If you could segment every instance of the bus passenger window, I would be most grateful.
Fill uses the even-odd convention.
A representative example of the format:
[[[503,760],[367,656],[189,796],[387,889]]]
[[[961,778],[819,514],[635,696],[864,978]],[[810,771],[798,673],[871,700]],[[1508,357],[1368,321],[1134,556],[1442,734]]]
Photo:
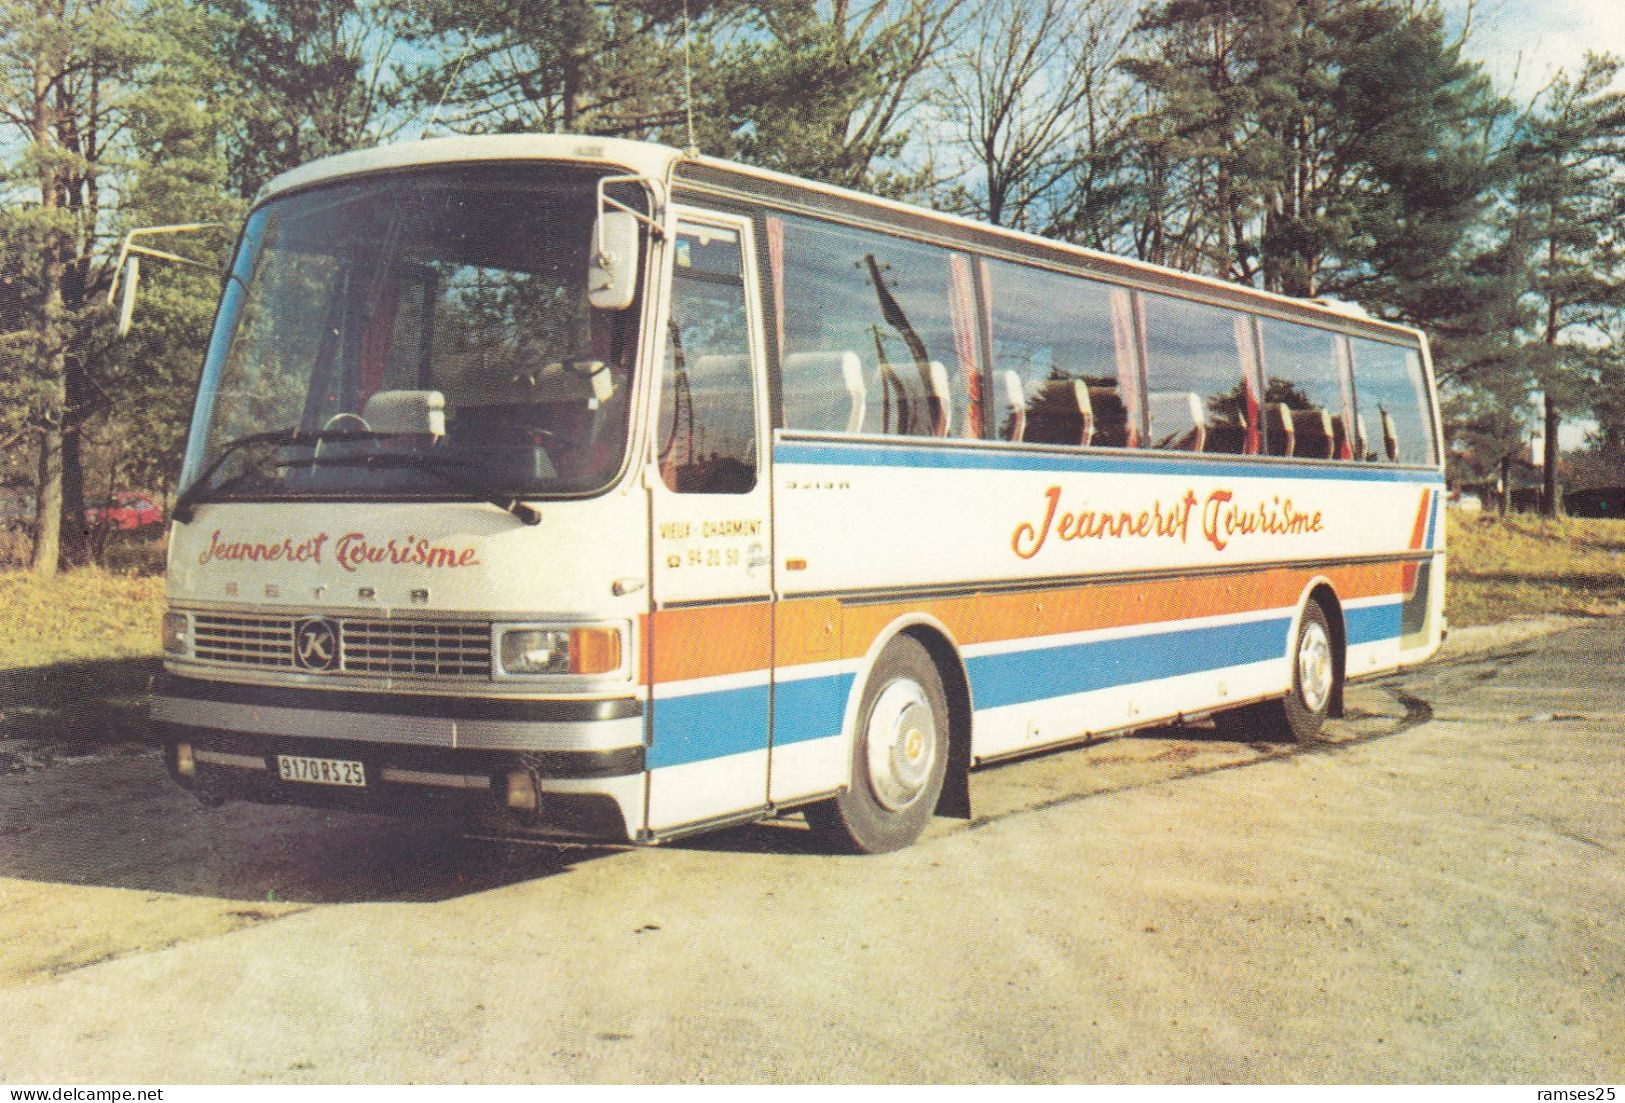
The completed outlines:
[[[1436,462],[1432,431],[1432,417],[1419,353],[1413,348],[1367,339],[1352,339],[1356,405],[1362,422],[1372,433],[1364,442],[1362,459],[1373,462],[1388,462],[1413,465],[1428,465]]]
[[[988,261],[997,417],[992,427],[996,439],[1078,447],[1133,447],[1137,442],[1136,367],[1132,349],[1129,293],[1094,280],[998,261]]]
[[[853,351],[834,352],[798,352],[785,357],[780,377],[785,422],[789,426],[813,431],[859,433],[863,431],[867,392],[861,359]]]
[[[774,214],[769,221],[782,227],[783,258],[772,257],[774,286],[786,289],[777,297],[777,331],[782,333],[781,389],[784,427],[814,431],[957,438],[981,434],[980,366],[977,361],[973,294],[968,259],[937,247],[799,216]]]
[[[1027,402],[1022,377],[1013,370],[1003,370],[998,373],[998,382],[996,388],[1000,401],[998,407],[996,426],[1001,440],[1021,441],[1025,439]]]
[[[731,230],[680,226],[656,443],[658,464],[666,487],[680,493],[746,493],[755,487],[757,476],[756,433],[748,324],[737,237]],[[718,263],[716,250],[707,246],[732,243],[730,263]],[[713,263],[702,264],[698,258],[710,254]]]
[[[1195,392],[1167,392],[1150,390],[1147,395],[1147,406],[1152,426],[1150,448],[1202,452],[1206,442],[1207,426],[1204,404]]]
[[[1149,445],[1154,448],[1243,454],[1257,449],[1258,402],[1238,337],[1245,339],[1247,328],[1233,311],[1172,297],[1142,294],[1146,336],[1147,408],[1150,420]]]
[[[1337,350],[1338,335],[1330,331],[1275,319],[1260,319],[1266,402],[1282,411],[1281,418],[1269,418],[1268,451],[1275,456],[1322,459],[1349,459],[1354,457],[1353,439],[1346,429],[1349,420],[1341,365]]]

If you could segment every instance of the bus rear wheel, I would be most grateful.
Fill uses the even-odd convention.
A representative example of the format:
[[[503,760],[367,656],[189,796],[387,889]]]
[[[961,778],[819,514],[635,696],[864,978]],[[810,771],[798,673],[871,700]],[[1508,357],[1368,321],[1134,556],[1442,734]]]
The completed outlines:
[[[1292,684],[1287,696],[1227,712],[1215,718],[1221,732],[1239,737],[1281,742],[1298,742],[1310,740],[1319,732],[1328,714],[1337,686],[1337,664],[1332,635],[1325,612],[1317,601],[1311,600],[1305,607],[1291,653],[1292,667]]]
[[[890,643],[877,661],[861,701],[852,746],[849,787],[838,796],[806,809],[808,824],[827,847],[850,853],[879,853],[903,848],[917,839],[933,815],[943,787],[948,761],[948,710],[941,678],[925,646],[905,635]]]

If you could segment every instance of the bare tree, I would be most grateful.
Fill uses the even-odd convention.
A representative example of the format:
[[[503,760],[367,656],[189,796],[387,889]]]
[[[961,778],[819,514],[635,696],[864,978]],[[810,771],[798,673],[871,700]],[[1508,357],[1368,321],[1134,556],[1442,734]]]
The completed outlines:
[[[1102,0],[1006,0],[983,8],[968,46],[954,53],[942,76],[942,99],[951,126],[980,180],[967,196],[972,212],[994,223],[1040,230],[1053,220],[1039,211],[1047,199],[1054,204],[1056,187],[1103,146],[1107,103],[1117,82],[1113,72],[1128,24],[1121,6]]]

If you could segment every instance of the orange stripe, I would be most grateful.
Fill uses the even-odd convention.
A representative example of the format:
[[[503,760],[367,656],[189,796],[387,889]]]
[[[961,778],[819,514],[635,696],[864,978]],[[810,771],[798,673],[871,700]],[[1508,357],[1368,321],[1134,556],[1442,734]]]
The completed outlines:
[[[644,682],[669,682],[762,670],[771,666],[772,605],[765,601],[761,602],[660,610],[645,618],[644,638],[647,642],[648,660],[644,666]]]
[[[842,630],[843,610],[839,601],[832,598],[814,598],[785,601],[778,606],[776,629],[776,663],[782,667],[842,659]]]
[[[1400,564],[1372,564],[1315,570],[1284,568],[1264,569],[1252,574],[1094,584],[1064,589],[985,594],[934,600],[849,606],[844,611],[844,658],[862,655],[879,631],[905,612],[920,612],[940,620],[963,646],[1008,640],[1294,607],[1307,583],[1318,574],[1325,574],[1342,601],[1396,592],[1400,582]]]
[[[1432,491],[1423,489],[1418,512],[1409,546],[1413,550],[1419,550],[1422,546],[1425,535],[1429,503]]]
[[[1433,491],[1423,489],[1418,513],[1409,547],[1420,550],[1424,542],[1430,502]],[[1414,597],[1420,564],[1414,563],[1404,565],[1400,587],[1403,593],[1408,597]]]
[[[826,597],[786,600],[775,609],[766,602],[660,610],[644,620],[649,654],[644,682],[667,682],[763,670],[772,665],[773,618],[777,618],[777,665],[786,666],[862,657],[879,632],[905,613],[925,614],[943,622],[961,646],[1293,607],[1312,578],[1324,575],[1342,601],[1402,593],[1415,564],[1381,563],[1318,568],[1266,567],[1252,573],[1150,581],[1132,580],[1016,592],[983,593],[946,598],[853,604]]]

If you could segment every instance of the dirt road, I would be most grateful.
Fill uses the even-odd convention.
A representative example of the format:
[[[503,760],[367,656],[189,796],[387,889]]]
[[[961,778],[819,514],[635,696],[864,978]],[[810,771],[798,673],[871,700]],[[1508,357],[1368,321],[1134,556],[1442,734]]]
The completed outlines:
[[[436,825],[240,805],[205,812],[167,782],[156,754],[124,750],[0,777],[0,1082],[389,1081],[1476,1081],[1568,1084],[1625,1079],[1625,623],[1595,623],[1360,688],[1323,742],[1299,750],[1225,742],[1198,728],[1167,730],[983,771],[974,779],[975,822],[940,821],[914,849],[871,859],[813,854],[796,822],[753,827],[655,851],[521,849],[448,835]]]

